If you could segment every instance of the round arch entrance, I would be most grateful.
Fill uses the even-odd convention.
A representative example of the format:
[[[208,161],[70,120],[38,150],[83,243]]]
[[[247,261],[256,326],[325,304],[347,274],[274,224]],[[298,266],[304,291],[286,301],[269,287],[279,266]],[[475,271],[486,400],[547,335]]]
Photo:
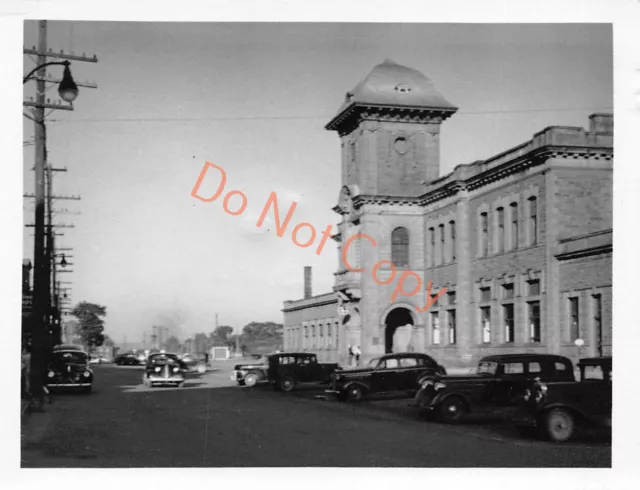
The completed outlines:
[[[414,325],[413,317],[410,310],[404,307],[397,307],[388,313],[385,320],[385,353],[393,353],[394,337],[398,328],[408,325]]]

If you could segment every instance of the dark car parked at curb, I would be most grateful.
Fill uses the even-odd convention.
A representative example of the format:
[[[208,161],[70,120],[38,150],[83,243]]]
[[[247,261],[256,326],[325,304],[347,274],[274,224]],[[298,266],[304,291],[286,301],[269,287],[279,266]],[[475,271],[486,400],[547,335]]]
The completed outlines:
[[[318,363],[316,354],[308,353],[275,353],[263,357],[262,362],[254,364],[239,364],[235,366],[231,377],[239,386],[254,386],[261,382],[268,382],[273,384],[275,388],[287,392],[292,391],[298,383],[328,383],[332,373],[340,368],[337,363]]]
[[[514,416],[513,421],[521,435],[526,436],[538,435],[555,442],[565,442],[571,439],[582,429],[589,427],[602,427],[611,428],[612,410],[612,357],[582,358],[578,364],[580,372],[580,380],[571,382],[548,382],[538,379],[532,380],[527,387],[525,395]]]
[[[93,384],[93,372],[89,367],[89,358],[86,352],[77,346],[67,345],[55,346],[48,366],[47,380],[46,385],[49,390],[65,389],[78,390],[84,393],[91,393]]]
[[[419,380],[426,376],[439,374],[445,375],[447,370],[428,355],[420,353],[397,353],[371,359],[366,368],[343,370],[332,375],[331,389],[325,391],[343,401],[358,401],[367,395],[397,393],[405,392],[412,397],[420,387]]]
[[[184,386],[185,378],[185,374],[187,370],[187,366],[175,354],[163,353],[149,354],[143,377],[143,384],[148,387],[161,386],[176,386],[180,387]]]
[[[445,422],[456,422],[471,412],[490,412],[506,418],[524,395],[530,379],[539,378],[545,381],[574,381],[575,377],[572,363],[567,357],[547,354],[507,354],[484,357],[480,360],[475,374],[425,377],[421,381],[421,387],[415,398],[417,407],[428,416],[433,415],[439,420]]]

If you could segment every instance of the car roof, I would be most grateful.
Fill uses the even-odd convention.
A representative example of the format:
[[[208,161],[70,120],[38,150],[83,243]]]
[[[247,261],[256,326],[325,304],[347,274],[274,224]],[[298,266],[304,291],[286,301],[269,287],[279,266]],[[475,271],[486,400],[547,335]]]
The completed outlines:
[[[571,362],[568,358],[563,356],[552,354],[523,353],[519,354],[515,353],[516,354],[504,354],[492,355],[481,358],[479,362],[486,361],[505,362],[521,360],[523,361],[540,360]]]
[[[612,365],[612,356],[603,356],[601,357],[583,358],[579,360],[579,365],[586,366],[596,366],[604,364],[605,365]]]
[[[312,356],[316,356],[316,354],[315,353],[303,352],[277,352],[279,353],[275,353],[267,354],[266,357],[290,356],[302,356],[307,357]]]
[[[411,352],[404,352],[400,353],[391,353],[376,357],[378,359],[402,358],[412,357],[417,358],[417,357],[431,359],[433,358],[427,354],[423,353]]]

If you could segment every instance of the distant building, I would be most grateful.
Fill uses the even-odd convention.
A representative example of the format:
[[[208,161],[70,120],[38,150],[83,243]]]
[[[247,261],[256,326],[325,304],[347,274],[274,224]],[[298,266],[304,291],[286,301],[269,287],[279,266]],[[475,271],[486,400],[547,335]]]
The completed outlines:
[[[339,133],[342,150],[342,185],[335,211],[342,217],[335,237],[352,270],[340,259],[333,293],[284,302],[284,348],[317,352],[322,359],[345,361],[348,345],[359,345],[365,359],[388,352],[408,349],[429,353],[446,365],[467,365],[488,354],[514,352],[552,352],[576,358],[579,353],[574,341],[581,338],[585,343],[580,355],[611,354],[613,115],[591,114],[588,128],[559,126],[545,128],[520,145],[488,159],[456,167],[453,172],[440,177],[440,126],[458,110],[438,93],[432,83],[418,71],[385,60],[349,93],[337,114],[325,127]],[[405,291],[410,292],[420,277],[420,293],[391,299],[400,277],[406,273]],[[428,281],[432,281],[432,295],[446,287],[446,293],[424,312]],[[348,239],[363,233],[375,240],[375,246],[368,238]]]

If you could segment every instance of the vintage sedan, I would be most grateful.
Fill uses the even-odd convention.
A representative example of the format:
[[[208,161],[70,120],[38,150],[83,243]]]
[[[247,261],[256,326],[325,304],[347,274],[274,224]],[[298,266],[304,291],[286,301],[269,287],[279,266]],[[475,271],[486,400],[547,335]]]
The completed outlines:
[[[148,387],[161,386],[176,386],[180,387],[184,386],[185,378],[185,374],[187,370],[187,366],[179,359],[177,355],[168,353],[156,353],[149,355],[143,376],[143,384]]]
[[[506,416],[524,396],[529,380],[536,377],[548,381],[573,381],[575,377],[572,363],[567,357],[547,354],[530,354],[524,353],[487,356],[479,361],[475,374],[425,377],[421,381],[421,387],[416,396],[416,404],[425,415],[434,415],[440,420],[446,422],[456,422],[471,412],[490,412],[494,415]]]
[[[146,364],[146,359],[142,358],[137,354],[131,353],[118,354],[114,359],[114,364],[121,366],[138,366]]]
[[[299,383],[328,383],[332,373],[341,368],[335,363],[318,363],[316,354],[306,353],[284,353],[276,353],[265,356],[260,363],[250,364],[240,364],[235,366],[231,377],[239,386],[253,386],[261,382],[267,382],[273,384],[275,388],[290,393]]]
[[[419,380],[428,375],[446,375],[446,369],[428,355],[420,353],[397,353],[375,358],[370,361],[366,368],[342,370],[332,374],[331,389],[325,391],[343,401],[359,401],[365,396],[374,394],[405,393],[412,397],[420,387]]]
[[[69,345],[63,345],[54,347],[50,361],[48,364],[48,369],[46,385],[49,390],[67,389],[79,391],[85,393],[91,393],[93,384],[93,372],[89,366],[89,361],[87,353],[83,351],[81,347]]]
[[[522,436],[539,435],[555,442],[565,442],[570,440],[581,430],[587,427],[596,427],[611,428],[612,414],[612,357],[582,358],[578,364],[580,375],[580,381],[546,381],[539,379],[531,380],[524,397],[513,419],[514,423]]]
[[[207,372],[207,362],[206,355],[202,354],[197,354],[187,353],[180,356],[181,361],[187,366],[187,371],[191,373],[195,372],[201,374]]]

